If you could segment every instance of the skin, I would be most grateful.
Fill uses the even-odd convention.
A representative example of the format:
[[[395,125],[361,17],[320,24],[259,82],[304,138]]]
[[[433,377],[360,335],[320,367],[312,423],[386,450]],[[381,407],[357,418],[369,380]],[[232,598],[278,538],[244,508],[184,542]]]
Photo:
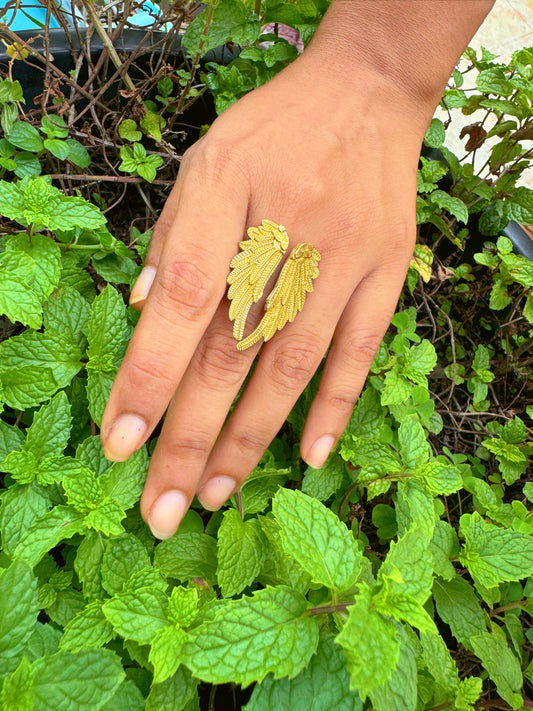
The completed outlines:
[[[146,269],[131,294],[142,315],[114,384],[103,419],[101,434],[106,457],[123,461],[144,443],[167,410],[141,501],[141,513],[159,539],[173,535],[195,494],[211,511],[221,506],[253,470],[331,345],[318,393],[311,407],[301,441],[302,458],[311,466],[320,467],[346,426],[380,342],[394,312],[415,243],[416,172],[422,140],[452,68],[491,7],[490,0],[335,0],[305,53],[267,84],[241,99],[215,121],[207,134],[185,153],[176,183],[155,227]],[[285,225],[290,239],[289,249],[301,242],[310,242],[321,252],[320,273],[301,313],[261,349],[260,344],[243,352],[236,351],[225,293],[229,265],[248,226],[260,224],[263,217]],[[260,349],[255,371],[226,425],[227,413]],[[246,333],[257,325],[261,309],[253,307]]]

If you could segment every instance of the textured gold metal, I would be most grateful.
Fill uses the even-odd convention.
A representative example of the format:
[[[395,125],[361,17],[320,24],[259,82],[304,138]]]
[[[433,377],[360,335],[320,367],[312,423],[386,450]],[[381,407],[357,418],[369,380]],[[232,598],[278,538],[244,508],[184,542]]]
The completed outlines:
[[[313,291],[312,280],[319,275],[318,265],[321,255],[312,244],[303,243],[296,246],[291,252],[282,269],[274,288],[267,298],[265,305],[265,313],[258,327],[248,336],[237,344],[237,349],[242,351],[250,347],[263,338],[266,343],[277,331],[282,329],[288,322],[292,322],[304,305],[307,293]]]
[[[230,319],[234,320],[233,333],[236,340],[240,340],[243,336],[246,319],[252,305],[261,299],[265,286],[279,264],[288,246],[288,237],[285,227],[265,219],[260,226],[248,228],[248,239],[240,242],[240,247],[242,251],[233,258],[230,264],[231,270],[227,280],[229,285],[228,296],[231,302],[229,312]]]

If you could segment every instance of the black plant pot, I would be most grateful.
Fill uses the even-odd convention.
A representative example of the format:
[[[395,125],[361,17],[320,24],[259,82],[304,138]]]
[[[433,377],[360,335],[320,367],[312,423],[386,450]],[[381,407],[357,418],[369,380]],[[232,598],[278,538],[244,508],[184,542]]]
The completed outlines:
[[[176,58],[176,63],[183,54],[180,34],[174,34],[171,38],[163,32],[148,32],[143,29],[126,29],[114,41],[114,46],[119,54],[137,53],[135,60],[135,66],[144,71],[148,68],[151,55],[155,52],[161,52],[163,46],[167,56]],[[44,63],[30,57],[24,61],[17,61],[13,63],[12,71],[13,79],[19,81],[22,85],[27,107],[31,109],[34,105],[34,98],[43,92]],[[74,67],[74,60],[71,48],[78,49],[80,38],[73,29],[68,34],[62,29],[50,29],[48,34],[49,42],[49,51],[53,59],[53,64],[66,76]],[[192,107],[185,119],[194,125],[211,122],[216,115],[210,95],[204,94]],[[202,64],[213,61],[218,63],[227,64],[238,56],[239,48],[235,47],[231,49],[225,46],[209,52],[202,58]],[[46,51],[43,35],[33,30],[24,30],[17,34],[24,41],[33,40],[32,47],[44,58]],[[90,39],[91,59],[96,62],[104,48],[102,41],[95,33]],[[106,99],[112,98],[123,85],[118,77],[110,86],[105,95]],[[0,65],[5,67],[10,59],[6,51],[4,44],[0,43]],[[68,83],[60,80],[59,88],[68,95]],[[82,67],[79,78],[83,82],[87,75],[87,67]],[[111,64],[108,71],[110,76],[115,70]],[[82,107],[85,100],[79,102]]]

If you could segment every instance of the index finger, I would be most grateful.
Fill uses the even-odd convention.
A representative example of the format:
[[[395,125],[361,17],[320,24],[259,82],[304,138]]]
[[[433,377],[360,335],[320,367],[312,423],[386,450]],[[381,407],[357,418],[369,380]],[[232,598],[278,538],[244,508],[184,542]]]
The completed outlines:
[[[203,334],[208,326],[225,291],[230,261],[245,230],[248,196],[242,181],[237,186],[218,183],[190,171],[182,183],[178,213],[167,237],[154,282],[122,364],[115,379],[101,425],[101,436],[105,454],[110,460],[123,461],[142,445],[159,421],[176,389]]]

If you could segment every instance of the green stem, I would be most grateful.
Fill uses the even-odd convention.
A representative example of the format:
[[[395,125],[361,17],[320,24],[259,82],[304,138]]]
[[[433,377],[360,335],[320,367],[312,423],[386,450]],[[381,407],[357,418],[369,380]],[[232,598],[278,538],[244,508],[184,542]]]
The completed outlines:
[[[490,616],[494,616],[506,611],[523,607],[528,604],[529,600],[527,599],[523,599],[494,609],[489,612]]]
[[[355,601],[348,602],[344,602],[333,604],[328,604],[314,607],[309,609],[308,613],[313,616],[324,614],[330,614],[345,611],[349,607],[355,604]]]
[[[197,52],[193,59],[192,65],[189,77],[178,102],[175,114],[169,122],[169,128],[171,128],[176,117],[183,112],[184,106],[198,67],[201,58],[203,54],[203,48],[205,44],[209,30],[212,24],[215,10],[218,5],[219,0],[212,0],[207,9],[204,27],[202,33]]]

